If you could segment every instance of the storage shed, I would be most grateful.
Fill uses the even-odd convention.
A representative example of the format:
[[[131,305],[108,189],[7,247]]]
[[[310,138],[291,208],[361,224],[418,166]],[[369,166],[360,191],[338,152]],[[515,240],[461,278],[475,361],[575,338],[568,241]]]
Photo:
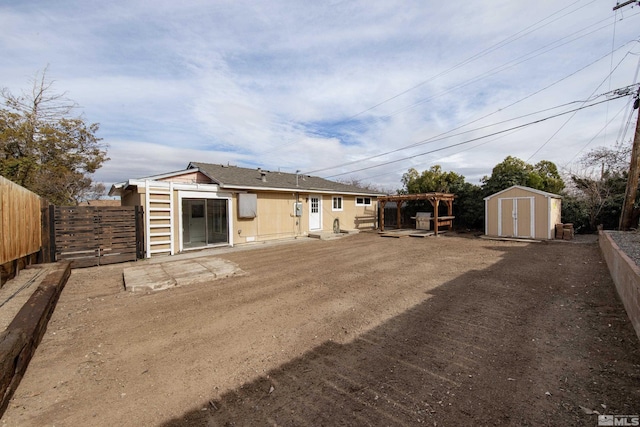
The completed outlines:
[[[520,238],[553,239],[555,234],[555,225],[561,222],[561,196],[527,187],[515,185],[485,198],[485,232],[487,236]]]

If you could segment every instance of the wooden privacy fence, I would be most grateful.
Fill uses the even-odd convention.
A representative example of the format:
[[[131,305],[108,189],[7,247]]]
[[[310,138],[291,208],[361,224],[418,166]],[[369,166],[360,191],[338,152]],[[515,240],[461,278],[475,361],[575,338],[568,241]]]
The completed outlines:
[[[38,195],[0,176],[0,265],[22,258],[40,251],[42,243],[41,204],[47,205]]]
[[[133,206],[107,207],[86,206],[62,207],[55,206],[54,210],[52,231],[55,239],[55,260],[67,260],[72,261],[72,267],[84,267],[109,264],[130,261],[135,261],[138,257],[142,257],[142,209]]]

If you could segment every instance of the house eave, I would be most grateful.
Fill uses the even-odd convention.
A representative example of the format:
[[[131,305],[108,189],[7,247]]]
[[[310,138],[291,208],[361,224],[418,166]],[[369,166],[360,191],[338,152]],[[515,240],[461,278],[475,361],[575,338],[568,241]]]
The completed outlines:
[[[326,189],[321,189],[305,187],[278,187],[256,186],[248,186],[225,184],[220,184],[220,188],[238,191],[258,191],[281,192],[313,193],[316,194],[337,194],[352,195],[374,197],[379,197],[383,194],[364,192],[355,192]]]
[[[176,190],[207,191],[217,191],[221,188],[218,184],[195,183],[181,183],[166,181],[153,181],[153,187],[171,187]],[[114,184],[109,192],[111,196],[117,195],[122,196],[123,192],[130,187],[146,188],[147,182],[153,180],[141,179],[134,179],[121,183]]]

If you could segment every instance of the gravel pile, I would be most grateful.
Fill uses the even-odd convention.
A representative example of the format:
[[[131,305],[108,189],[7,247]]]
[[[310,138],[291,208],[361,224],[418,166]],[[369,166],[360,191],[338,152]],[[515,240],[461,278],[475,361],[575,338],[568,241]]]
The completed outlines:
[[[615,242],[626,255],[630,257],[640,268],[640,233],[631,231],[632,232],[609,231],[608,232]]]

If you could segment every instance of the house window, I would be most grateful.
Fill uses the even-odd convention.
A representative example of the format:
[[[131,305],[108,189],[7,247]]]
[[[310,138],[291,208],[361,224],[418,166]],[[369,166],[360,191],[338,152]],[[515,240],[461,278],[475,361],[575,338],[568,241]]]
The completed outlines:
[[[343,209],[343,200],[341,196],[334,196],[332,199],[332,210],[335,211],[342,211]]]
[[[371,206],[371,197],[356,197],[356,206]]]

